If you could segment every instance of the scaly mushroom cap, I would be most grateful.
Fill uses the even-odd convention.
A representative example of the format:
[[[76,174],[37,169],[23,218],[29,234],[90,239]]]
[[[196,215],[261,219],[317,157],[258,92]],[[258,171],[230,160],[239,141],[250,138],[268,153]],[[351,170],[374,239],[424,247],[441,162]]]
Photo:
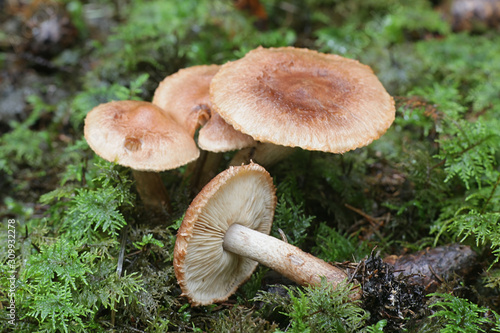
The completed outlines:
[[[226,300],[244,282],[249,278],[258,264],[254,261],[224,250],[223,243],[226,230],[234,223],[240,224],[266,234],[270,234],[276,203],[275,190],[272,179],[267,171],[259,165],[253,163],[248,165],[228,168],[210,181],[195,198],[187,210],[183,221],[177,235],[174,253],[174,268],[177,279],[184,296],[188,297],[192,305],[204,305]]]
[[[178,123],[187,129],[191,136],[194,136],[196,130],[201,126],[203,126],[198,135],[198,143],[201,148],[208,151],[217,152],[222,152],[234,150],[254,145],[255,141],[249,136],[235,130],[232,126],[228,124],[217,114],[211,111],[211,105],[209,95],[209,86],[212,79],[219,69],[219,65],[201,65],[182,69],[177,72],[165,78],[159,85],[155,92],[152,102],[170,114],[174,119]]]
[[[212,108],[237,130],[252,136],[255,140],[282,145],[335,153],[340,153],[364,146],[381,136],[393,122],[395,115],[394,101],[384,88],[369,66],[361,64],[357,61],[332,54],[326,54],[311,50],[288,47],[267,49],[259,47],[238,60],[224,64],[212,80],[210,88]]]
[[[149,171],[159,171],[172,169],[188,163],[199,157],[199,151],[192,137],[188,133],[160,108],[148,102],[136,101],[118,101],[98,105],[86,115],[84,132],[86,140],[95,153],[105,159],[136,170]]]

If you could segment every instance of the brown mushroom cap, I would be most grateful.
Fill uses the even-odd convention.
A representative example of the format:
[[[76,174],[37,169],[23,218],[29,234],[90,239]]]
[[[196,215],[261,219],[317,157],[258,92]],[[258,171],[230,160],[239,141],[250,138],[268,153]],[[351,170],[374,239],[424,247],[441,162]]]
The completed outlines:
[[[256,143],[254,139],[250,136],[237,131],[230,125],[216,112],[212,110],[211,113],[211,117],[207,123],[200,129],[198,136],[198,146],[204,150],[214,152],[225,152],[254,146]]]
[[[212,108],[237,130],[252,136],[255,140],[293,147],[297,146],[305,149],[339,153],[365,146],[382,135],[393,122],[395,115],[394,101],[382,85],[369,66],[361,64],[357,61],[332,54],[326,54],[311,50],[288,47],[267,49],[259,47],[238,60],[224,64],[212,80],[210,88]]]
[[[209,86],[212,79],[219,69],[219,65],[201,65],[182,69],[175,73],[166,77],[159,85],[155,91],[152,103],[160,107],[172,116],[176,122],[186,128],[193,137],[196,130],[208,120],[210,116]]]
[[[212,79],[219,69],[219,65],[201,65],[182,69],[177,72],[165,78],[159,85],[155,92],[152,103],[157,105],[171,115],[175,121],[185,127],[193,137],[198,127],[203,126],[198,135],[198,143],[201,148],[208,151],[217,152],[222,152],[229,151],[251,146],[255,144],[253,138],[236,130],[230,125],[225,122],[217,113],[211,111],[211,105],[209,95],[209,86]]]
[[[199,155],[199,150],[190,135],[160,108],[148,102],[138,101],[117,101],[99,105],[88,113],[85,120],[84,134],[89,145],[98,155],[107,160],[136,170],[149,171],[159,171],[173,169],[196,159]]]
[[[223,245],[225,232],[232,224],[237,223],[266,234],[270,232],[272,224],[276,202],[275,189],[269,173],[262,167],[256,164],[251,164],[243,166],[232,167],[221,173],[209,182],[196,197],[186,212],[184,219],[177,235],[174,254],[174,267],[176,276],[184,296],[187,296],[193,305],[204,305],[226,300],[240,285],[248,279],[256,267],[258,262],[252,260],[224,250]]]

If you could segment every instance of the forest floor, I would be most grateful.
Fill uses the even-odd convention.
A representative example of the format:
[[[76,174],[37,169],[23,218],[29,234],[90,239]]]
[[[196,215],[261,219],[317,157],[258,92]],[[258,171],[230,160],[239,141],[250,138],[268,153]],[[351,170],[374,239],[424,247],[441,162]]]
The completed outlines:
[[[300,332],[310,329],[315,332],[453,332],[459,326],[465,332],[500,331],[500,167],[500,72],[499,1],[487,1],[472,14],[451,11],[450,2],[408,1],[286,1],[120,1],[0,1],[0,216],[2,220],[1,253],[0,331],[82,332],[86,331],[161,332],[169,331]],[[129,169],[103,160],[90,149],[83,136],[84,116],[97,105],[114,100],[151,100],[159,82],[180,69],[201,64],[220,64],[240,58],[256,47],[296,46],[356,59],[371,67],[396,103],[396,120],[383,136],[366,147],[340,154],[296,149],[288,158],[267,168],[276,187],[277,203],[272,235],[281,239],[284,232],[288,242],[350,273],[350,281],[362,287],[362,299],[349,303],[350,285],[334,290],[324,286],[301,288],[262,265],[226,303],[192,308],[179,289],[172,266],[175,236],[185,212],[198,190],[190,184],[189,165],[160,173],[172,200],[172,212],[151,211],[141,200]],[[225,170],[235,151],[222,154],[216,172]],[[9,305],[15,304],[15,323],[11,323]]]

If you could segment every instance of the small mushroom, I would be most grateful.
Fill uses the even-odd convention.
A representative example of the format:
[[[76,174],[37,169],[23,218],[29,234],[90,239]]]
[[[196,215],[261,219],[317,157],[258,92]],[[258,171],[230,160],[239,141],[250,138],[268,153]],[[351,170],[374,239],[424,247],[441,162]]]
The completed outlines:
[[[275,188],[271,177],[265,169],[258,164],[252,163],[247,165],[229,168],[210,181],[195,198],[189,207],[177,235],[174,253],[174,268],[177,279],[183,293],[193,305],[205,305],[226,300],[244,282],[250,277],[258,263],[265,265],[301,285],[317,285],[323,276],[335,286],[347,278],[347,274],[342,270],[327,263],[289,244],[268,235],[271,229],[276,203]]]
[[[255,144],[254,140],[249,136],[237,131],[220,117],[213,112],[210,101],[209,92],[210,82],[219,69],[219,65],[201,65],[182,69],[175,73],[166,77],[159,85],[155,91],[152,103],[160,107],[168,113],[194,137],[196,130],[201,126],[203,126],[199,133],[198,142],[202,149],[215,152],[222,152],[234,150],[250,146]]]
[[[153,97],[152,103],[158,106],[167,112],[175,121],[186,129],[193,138],[196,130],[210,119],[210,103],[208,95],[208,87],[212,78],[219,69],[219,65],[203,65],[182,69],[175,73],[166,77],[158,86]]]
[[[222,119],[217,113],[212,110],[209,95],[209,86],[212,79],[219,69],[219,65],[201,65],[182,69],[175,73],[166,77],[159,85],[154,94],[153,103],[167,112],[194,137],[197,130],[201,127],[198,133],[198,146],[203,150],[191,178],[193,188],[199,189],[215,176],[222,157],[219,153],[236,150],[255,145],[253,138],[236,130]]]
[[[170,210],[170,201],[158,171],[173,169],[186,164],[198,158],[199,152],[196,144],[183,127],[179,125],[161,109],[149,102],[137,101],[116,101],[102,104],[96,107],[87,114],[85,121],[84,135],[89,145],[96,154],[107,160],[131,168],[135,179],[138,192],[145,205],[151,208],[161,209],[165,206]]]
[[[265,143],[335,153],[341,153],[367,145],[382,135],[392,123],[395,117],[395,108],[394,101],[374,74],[370,67],[362,64],[357,61],[332,54],[326,54],[311,50],[291,47],[273,48],[265,48],[259,47],[238,60],[224,64],[214,76],[210,85],[210,97],[212,108],[237,130],[249,135],[258,141]]]

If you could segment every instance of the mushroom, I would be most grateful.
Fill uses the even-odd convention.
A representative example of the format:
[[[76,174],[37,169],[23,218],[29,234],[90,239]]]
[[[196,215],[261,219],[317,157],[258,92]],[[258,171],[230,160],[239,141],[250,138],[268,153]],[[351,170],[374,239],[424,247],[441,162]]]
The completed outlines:
[[[182,69],[175,73],[166,77],[158,86],[154,93],[152,103],[158,106],[167,112],[175,121],[186,129],[193,138],[196,130],[201,126],[205,124],[210,118],[210,104],[208,94],[208,87],[212,78],[219,69],[219,65],[202,65]]]
[[[160,107],[172,116],[176,122],[185,127],[190,134],[194,137],[196,131],[200,126],[204,126],[199,132],[198,142],[201,148],[209,151],[218,152],[224,152],[250,146],[255,144],[253,138],[249,136],[237,131],[212,110],[209,94],[209,88],[211,80],[220,68],[218,65],[201,65],[182,69],[164,79],[155,91],[152,103]]]
[[[252,163],[247,165],[229,168],[210,181],[195,198],[187,210],[183,221],[177,235],[174,252],[174,266],[175,274],[184,296],[187,296],[192,305],[205,305],[226,300],[244,282],[248,279],[259,263],[267,266],[300,285],[318,285],[323,277],[335,286],[347,278],[347,274],[342,270],[327,263],[285,242],[268,235],[271,229],[276,203],[275,189],[271,176],[262,166]]]
[[[198,146],[203,150],[197,162],[196,170],[193,174],[191,182],[193,187],[201,187],[216,175],[216,171],[222,158],[220,153],[239,149],[255,145],[253,138],[236,130],[222,119],[217,113],[212,110],[209,95],[209,86],[212,79],[219,69],[219,65],[201,65],[182,69],[175,73],[166,77],[159,85],[154,94],[152,102],[167,112],[194,137],[196,131],[201,126],[198,135]]]
[[[116,101],[98,105],[88,113],[85,120],[84,135],[89,145],[96,154],[107,160],[131,168],[136,182],[137,191],[146,206],[160,210],[165,206],[171,210],[169,197],[158,172],[176,168],[197,159],[199,155],[199,150],[194,141],[182,126],[178,125],[172,118],[161,109],[149,102],[137,101]]]
[[[249,52],[241,59],[224,64],[214,76],[210,85],[210,98],[213,110],[219,113],[223,119],[237,130],[249,135],[258,141],[278,145],[335,153],[341,153],[367,145],[382,135],[392,123],[395,117],[395,107],[393,99],[387,92],[369,66],[363,65],[357,61],[332,54],[326,54],[311,50],[291,47],[273,48],[264,48],[260,47]]]

